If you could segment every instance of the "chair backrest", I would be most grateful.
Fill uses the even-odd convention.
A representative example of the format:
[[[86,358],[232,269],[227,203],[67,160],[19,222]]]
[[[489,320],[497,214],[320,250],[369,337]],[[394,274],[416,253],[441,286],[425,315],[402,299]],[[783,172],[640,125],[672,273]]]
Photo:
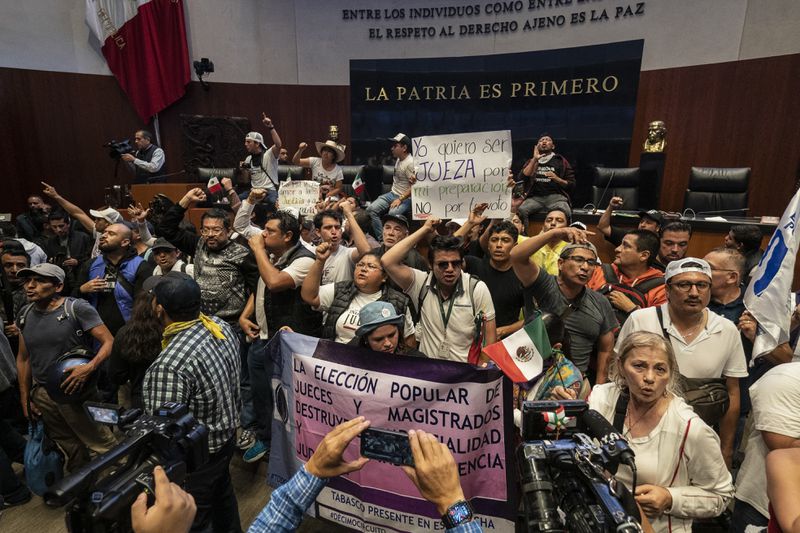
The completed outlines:
[[[746,216],[746,210],[748,203],[748,187],[751,168],[730,168],[692,167],[691,170],[688,189],[685,194],[684,208],[692,209],[696,213],[721,214],[725,216]]]
[[[638,167],[630,168],[616,168],[594,167],[594,182],[592,188],[592,202],[597,209],[605,209],[613,196],[623,197],[625,209],[637,209],[639,205],[640,172]]]
[[[235,168],[226,168],[204,167],[197,167],[198,178],[202,181],[206,181],[212,177],[222,178],[227,177],[233,179]]]

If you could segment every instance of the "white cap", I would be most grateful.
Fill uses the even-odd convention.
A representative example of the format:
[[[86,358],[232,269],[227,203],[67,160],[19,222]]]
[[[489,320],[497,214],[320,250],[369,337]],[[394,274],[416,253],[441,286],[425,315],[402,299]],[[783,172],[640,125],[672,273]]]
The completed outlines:
[[[95,218],[100,218],[106,220],[110,224],[121,222],[123,219],[122,215],[116,210],[110,207],[99,210],[89,210],[90,215]]]
[[[689,272],[698,272],[712,278],[712,272],[708,263],[702,259],[691,257],[687,257],[682,259],[673,261],[667,265],[665,273],[665,281],[669,280],[673,277],[677,275]]]
[[[265,151],[267,150],[262,134],[258,132],[252,131],[246,134],[245,140],[249,140],[254,141],[259,143]]]

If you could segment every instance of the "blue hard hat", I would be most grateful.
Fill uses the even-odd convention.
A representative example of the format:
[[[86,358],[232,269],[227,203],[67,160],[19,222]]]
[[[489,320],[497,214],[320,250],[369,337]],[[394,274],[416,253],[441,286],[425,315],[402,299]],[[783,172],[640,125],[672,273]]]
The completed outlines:
[[[67,369],[91,362],[92,355],[86,349],[77,349],[66,353],[60,357],[48,368],[45,389],[52,400],[58,403],[79,403],[82,398],[82,394],[92,383],[94,379],[94,372],[90,377],[88,381],[78,390],[68,394],[60,387],[67,376],[64,372]]]

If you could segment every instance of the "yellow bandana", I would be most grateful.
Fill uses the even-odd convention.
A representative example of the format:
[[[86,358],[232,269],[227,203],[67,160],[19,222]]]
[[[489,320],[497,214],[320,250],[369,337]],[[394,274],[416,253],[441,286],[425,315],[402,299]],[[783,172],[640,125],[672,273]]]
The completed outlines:
[[[222,332],[222,328],[208,316],[202,313],[201,312],[198,318],[190,321],[174,322],[166,327],[163,333],[162,342],[162,350],[166,348],[172,339],[176,334],[189,328],[200,321],[206,329],[215,337],[224,341],[225,337]]]

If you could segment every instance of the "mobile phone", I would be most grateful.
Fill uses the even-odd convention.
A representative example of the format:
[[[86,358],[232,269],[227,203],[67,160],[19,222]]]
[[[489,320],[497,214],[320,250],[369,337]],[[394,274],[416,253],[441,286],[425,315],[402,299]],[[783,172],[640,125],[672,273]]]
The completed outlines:
[[[119,416],[123,408],[118,405],[86,401],[83,405],[86,412],[92,420],[98,423],[110,425],[119,424]]]
[[[360,450],[362,456],[395,465],[401,465],[414,466],[413,458],[407,432],[403,431],[392,430],[376,428],[368,428],[361,433],[361,446]]]

